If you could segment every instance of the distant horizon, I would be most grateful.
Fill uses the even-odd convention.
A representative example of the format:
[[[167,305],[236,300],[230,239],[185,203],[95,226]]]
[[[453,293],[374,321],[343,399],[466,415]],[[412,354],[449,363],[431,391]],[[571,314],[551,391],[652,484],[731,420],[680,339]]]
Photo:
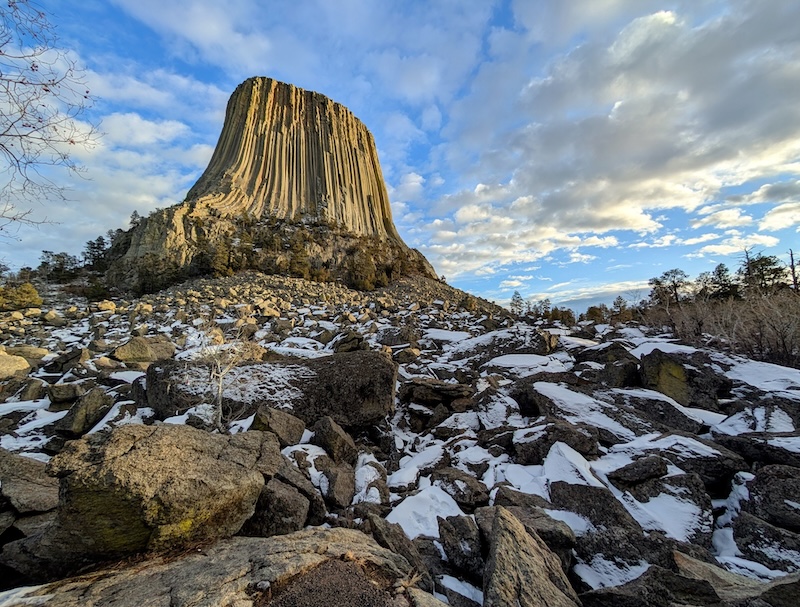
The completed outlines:
[[[86,168],[85,178],[50,172],[46,175],[69,189],[70,202],[32,202],[34,217],[57,222],[36,228],[21,227],[14,241],[0,241],[0,260],[13,268],[37,265],[42,250],[80,254],[87,241],[126,225],[134,209],[142,215],[181,202],[207,165],[222,127],[226,102],[236,86],[249,77],[266,76],[320,93],[351,110],[374,134],[398,232],[408,245],[421,251],[450,285],[506,306],[515,290],[531,302],[547,299],[575,310],[650,290],[646,281],[676,267],[695,277],[723,262],[734,272],[746,247],[788,261],[788,249],[800,249],[800,7],[792,0],[671,0],[474,0],[455,4],[350,0],[340,3],[275,1],[266,12],[257,0],[237,0],[224,6],[211,0],[122,0],[75,2],[39,0],[71,58],[84,67],[95,104],[87,116],[104,134],[92,150],[72,149],[74,158]]]

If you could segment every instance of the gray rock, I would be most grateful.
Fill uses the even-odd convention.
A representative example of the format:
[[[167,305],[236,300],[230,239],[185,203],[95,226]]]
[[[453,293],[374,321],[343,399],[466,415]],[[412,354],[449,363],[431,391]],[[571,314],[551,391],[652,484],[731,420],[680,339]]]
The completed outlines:
[[[478,340],[466,340],[451,350],[451,360],[468,360],[472,367],[477,369],[492,359],[506,354],[533,354],[546,355],[551,353],[558,345],[558,336],[544,331],[540,331],[523,324],[518,325],[510,329],[503,329],[495,331],[496,325],[495,321],[487,319],[490,333],[485,334]]]
[[[62,374],[72,369],[89,360],[92,356],[87,348],[75,348],[64,353],[49,361],[44,365],[44,369],[47,373]]]
[[[12,453],[0,447],[0,503],[7,501],[18,514],[46,512],[54,509],[58,503],[58,481],[45,472],[45,464],[39,461]]]
[[[147,363],[172,358],[175,353],[175,346],[165,335],[156,335],[154,336],[142,336],[134,337],[125,344],[116,348],[111,354],[111,358],[127,363]]]
[[[74,402],[86,393],[86,388],[81,382],[72,382],[68,383],[58,383],[50,385],[47,390],[50,401],[57,404]]]
[[[420,588],[431,591],[434,589],[433,580],[419,552],[415,546],[408,538],[400,525],[389,522],[378,516],[371,514],[368,518],[372,534],[376,541],[385,548],[403,557],[421,576]]]
[[[549,483],[549,489],[551,501],[556,508],[573,512],[589,520],[595,527],[621,529],[641,534],[641,527],[609,490],[603,487],[570,484],[562,481],[558,481]]]
[[[114,397],[106,392],[102,387],[95,387],[78,399],[70,408],[66,416],[57,422],[56,429],[60,434],[70,438],[75,438],[83,435],[103,419],[114,403]]]
[[[355,331],[345,331],[334,337],[329,343],[327,347],[337,353],[353,352],[356,351],[366,349],[366,345],[364,341],[364,337],[359,333]]]
[[[478,509],[475,514],[487,541],[490,536],[495,507],[504,506],[510,513],[514,515],[530,534],[539,537],[560,560],[563,569],[566,574],[571,567],[573,550],[576,546],[576,536],[570,527],[563,522],[552,517],[541,507],[525,503],[516,505],[509,503],[507,499],[496,499],[494,507]]]
[[[517,607],[521,605],[546,605],[550,607],[580,607],[580,602],[562,570],[559,560],[538,537],[531,536],[514,516],[503,507],[497,507],[495,511],[489,555],[484,575],[484,607]]]
[[[489,501],[489,492],[486,486],[471,475],[459,469],[445,466],[434,471],[430,478],[432,483],[442,489],[452,497],[464,512],[471,513],[478,507],[487,505]]]
[[[734,435],[728,435],[716,432],[711,432],[715,442],[742,457],[746,460],[757,464],[770,465],[774,464],[787,465],[800,468],[800,455],[796,451],[781,445],[773,439],[780,438],[791,440],[800,437],[800,432],[784,433],[767,433],[757,432]]]
[[[246,522],[241,531],[241,535],[265,537],[270,537],[276,535],[283,535],[301,530],[305,526],[311,502],[295,488],[273,477],[262,489],[256,503],[254,515]]]
[[[793,574],[778,578],[766,584],[731,572],[713,564],[701,561],[676,550],[673,554],[676,573],[684,577],[708,582],[725,605],[738,606],[753,606],[768,605],[774,607],[795,607],[800,586],[800,574]]]
[[[324,471],[324,475],[327,485],[324,496],[334,508],[343,509],[351,505],[355,492],[355,475],[353,467],[349,463],[342,462],[337,465],[330,467]]]
[[[584,348],[574,353],[575,362],[584,362],[588,361],[605,364],[623,361],[632,361],[638,363],[638,359],[630,353],[629,347],[619,341],[609,341]]]
[[[671,434],[688,437],[701,444],[699,452],[683,449],[680,444],[670,448],[657,450],[657,454],[667,459],[688,473],[696,473],[702,480],[711,496],[715,498],[728,495],[733,477],[737,472],[749,470],[749,465],[741,456],[717,443],[697,437],[676,432]]]
[[[449,408],[453,401],[472,397],[476,391],[471,386],[429,378],[412,378],[401,386],[398,395],[401,402],[407,403],[411,402],[434,407],[439,404],[443,404]]]
[[[552,420],[545,423],[516,433],[517,438],[513,445],[513,456],[515,462],[524,465],[541,465],[552,447],[557,442],[562,442],[573,448],[587,459],[595,459],[598,455],[598,433],[596,428],[585,425],[576,425],[560,420]],[[526,432],[532,438],[525,438]]]
[[[421,336],[419,330],[407,325],[397,327],[384,327],[379,330],[376,335],[376,341],[380,344],[390,346],[396,346],[407,345],[413,348],[417,347],[417,343]]]
[[[609,473],[608,478],[618,487],[625,487],[642,483],[648,480],[661,477],[667,474],[668,466],[668,461],[656,455],[652,455],[637,459],[630,463]]]
[[[281,448],[295,445],[299,443],[305,430],[305,425],[303,421],[287,412],[273,407],[264,406],[259,408],[249,429],[251,430],[272,432],[278,438]]]
[[[687,502],[693,505],[698,513],[695,523],[695,528],[691,530],[691,534],[687,539],[691,544],[711,549],[712,526],[714,522],[711,499],[705,490],[704,485],[697,474],[676,474],[667,477],[653,478],[629,488],[632,495],[640,502],[647,503],[652,499],[662,495],[671,496],[680,502]]]
[[[314,435],[311,441],[314,444],[323,448],[331,457],[335,463],[344,462],[351,465],[355,465],[358,455],[358,451],[353,440],[346,431],[329,416],[325,416],[318,420],[312,428]]]
[[[746,512],[742,511],[733,521],[734,540],[737,547],[746,558],[762,564],[771,569],[793,572],[800,572],[800,535],[772,525],[765,521]]]
[[[732,386],[731,380],[712,368],[712,362],[707,355],[700,353],[687,354],[677,353],[665,353],[655,348],[651,353],[641,357],[641,371],[645,387],[656,390],[672,398],[684,406],[697,407],[719,412],[718,398],[729,395]]]
[[[371,585],[373,581],[383,587],[402,589],[413,577],[412,567],[404,558],[380,546],[368,536],[355,530],[338,529],[313,529],[270,538],[236,537],[220,541],[201,550],[194,550],[175,556],[159,557],[125,566],[117,566],[88,575],[15,591],[8,607],[36,604],[42,607],[100,607],[113,604],[117,607],[135,607],[169,605],[173,607],[204,607],[266,605],[279,589],[292,586],[307,573],[314,582],[319,565],[338,561],[359,565],[363,581]],[[316,601],[325,586],[331,585],[334,596],[351,597],[350,588],[355,587],[352,576],[342,576],[337,587],[337,576],[319,575],[319,589],[311,585],[301,604],[337,604],[329,598],[323,603]],[[434,598],[409,585],[404,594],[396,595],[404,601],[397,606],[442,607]],[[381,607],[393,605],[388,603],[369,603]]]
[[[237,380],[224,393],[223,404],[231,410],[242,410],[244,415],[254,413],[261,406],[287,408],[309,426],[327,414],[345,428],[368,428],[384,422],[386,415],[394,411],[394,403],[397,366],[387,357],[377,352],[359,351],[301,361],[293,360],[245,364],[236,368],[230,375]],[[191,365],[183,362],[167,361],[151,365],[147,371],[147,389],[142,402],[137,401],[139,405],[152,407],[160,419],[184,413],[187,409],[207,400],[215,391],[208,379],[208,369],[199,364]],[[235,386],[259,386],[258,390],[239,390]],[[198,389],[204,382],[208,385],[206,391]],[[191,389],[182,389],[188,382],[192,384]]]
[[[319,492],[314,486],[309,479],[285,458],[281,458],[280,463],[274,473],[274,477],[298,490],[303,496],[309,500],[309,509],[306,524],[311,525],[321,525],[325,520],[327,514],[327,510],[323,499]]]
[[[484,565],[479,528],[473,519],[468,516],[451,516],[446,518],[437,517],[441,544],[450,564],[469,578],[480,585],[483,579]]]
[[[747,488],[750,494],[750,499],[742,503],[743,509],[773,525],[800,534],[800,475],[800,469],[791,466],[779,465],[768,465],[756,470],[755,479],[747,483]]]
[[[661,567],[651,566],[643,575],[623,585],[609,588],[602,588],[581,594],[580,599],[584,607],[671,607],[675,605],[720,605],[720,598],[709,581],[682,576]]]

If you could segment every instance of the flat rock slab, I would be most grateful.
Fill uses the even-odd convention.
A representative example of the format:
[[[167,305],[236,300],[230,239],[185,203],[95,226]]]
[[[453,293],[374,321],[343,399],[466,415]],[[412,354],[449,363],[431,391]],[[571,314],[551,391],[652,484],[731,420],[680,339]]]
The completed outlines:
[[[245,416],[264,406],[286,410],[309,426],[328,414],[337,423],[345,428],[370,426],[382,422],[394,409],[394,403],[397,368],[390,358],[378,352],[355,351],[310,360],[288,359],[284,361],[246,364],[233,368],[224,379],[223,403],[232,410],[243,410]],[[202,364],[176,361],[150,365],[147,374],[146,400],[137,404],[152,407],[160,419],[182,414],[189,408],[204,402],[212,402],[216,388],[211,381],[208,367]]]
[[[347,605],[407,607],[419,605],[444,605],[428,594],[428,602],[419,601],[420,591],[398,593],[393,597],[380,589],[390,589],[413,577],[413,570],[405,559],[386,549],[361,532],[347,529],[312,529],[274,538],[236,537],[171,558],[161,557],[123,567],[116,567],[45,585],[0,593],[0,603],[7,607],[36,604],[41,607],[98,607],[112,604],[116,607],[168,606],[173,607],[217,607],[221,605],[269,605],[273,598],[275,605]],[[317,589],[303,580],[314,582],[316,571],[323,584]],[[337,593],[355,600],[331,600]],[[292,592],[296,582],[303,589],[310,587],[302,592]],[[379,591],[366,593],[366,583]],[[325,563],[335,563],[320,570]]]

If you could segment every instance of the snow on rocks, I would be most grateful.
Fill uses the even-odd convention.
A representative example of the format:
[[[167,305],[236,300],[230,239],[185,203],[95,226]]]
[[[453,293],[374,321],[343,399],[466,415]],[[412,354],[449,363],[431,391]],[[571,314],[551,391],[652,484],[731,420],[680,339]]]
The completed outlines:
[[[216,387],[222,387],[224,419],[232,436],[269,432],[282,450],[265,473],[254,516],[243,528],[252,535],[285,534],[307,523],[354,527],[380,535],[378,520],[398,524],[409,541],[401,550],[430,572],[428,588],[455,601],[482,601],[502,586],[497,569],[512,566],[502,559],[487,559],[493,545],[505,545],[491,533],[498,505],[509,510],[502,526],[539,537],[558,557],[572,589],[590,601],[621,588],[657,588],[675,550],[763,581],[792,573],[800,559],[795,470],[800,469],[800,372],[679,343],[666,336],[652,336],[640,327],[604,327],[577,335],[563,327],[546,328],[508,318],[486,302],[473,301],[440,283],[408,283],[376,293],[356,293],[340,287],[277,277],[244,277],[198,282],[140,300],[60,312],[63,326],[34,322],[10,347],[34,346],[50,354],[25,359],[32,370],[0,382],[0,447],[45,462],[63,450],[70,437],[63,420],[87,394],[102,395],[105,408],[76,432],[93,442],[130,425],[187,424],[213,431]],[[253,357],[227,371],[217,384],[202,359],[223,357],[246,341]],[[175,356],[148,362],[144,356],[124,356],[126,344],[149,346],[153,360],[174,349]],[[459,556],[457,535],[474,526],[468,567]],[[279,521],[270,514],[279,507],[286,513]],[[515,535],[512,544],[532,547]]]

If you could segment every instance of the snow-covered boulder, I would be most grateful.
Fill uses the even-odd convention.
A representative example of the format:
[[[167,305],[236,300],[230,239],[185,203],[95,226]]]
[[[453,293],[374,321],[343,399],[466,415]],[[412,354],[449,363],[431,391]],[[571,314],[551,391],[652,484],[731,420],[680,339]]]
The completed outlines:
[[[378,352],[357,351],[304,360],[290,359],[273,362],[249,363],[234,367],[221,378],[212,379],[209,365],[185,361],[168,361],[148,367],[145,396],[139,395],[140,405],[151,407],[160,419],[182,414],[192,407],[204,402],[212,402],[221,381],[223,385],[223,406],[228,410],[239,411],[242,418],[264,406],[284,409],[310,426],[323,416],[330,416],[343,427],[368,427],[382,422],[393,409],[397,368],[390,358]]]

